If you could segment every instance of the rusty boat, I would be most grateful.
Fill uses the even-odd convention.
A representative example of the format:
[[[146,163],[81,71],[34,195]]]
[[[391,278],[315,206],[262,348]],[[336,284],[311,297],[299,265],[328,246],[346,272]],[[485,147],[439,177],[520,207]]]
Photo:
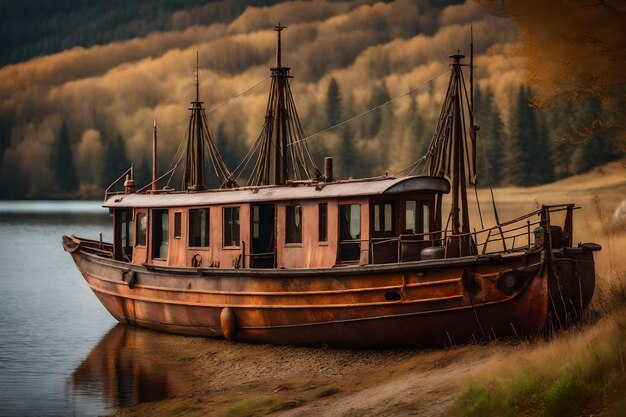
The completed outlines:
[[[595,283],[593,252],[601,249],[594,243],[574,243],[573,217],[577,207],[573,204],[544,206],[510,221],[500,221],[494,200],[495,226],[470,229],[468,187],[476,184],[475,166],[477,131],[473,113],[472,68],[459,53],[451,56],[449,84],[438,123],[427,152],[417,163],[422,174],[339,180],[333,176],[332,158],[326,158],[321,173],[309,151],[290,88],[290,68],[281,63],[281,33],[284,27],[277,25],[277,64],[271,68],[271,84],[265,122],[256,141],[242,163],[232,172],[225,166],[209,127],[196,76],[196,98],[191,107],[187,134],[179,161],[185,160],[182,190],[158,186],[173,170],[156,177],[156,123],[154,132],[152,182],[137,191],[130,168],[106,192],[103,206],[111,212],[114,241],[105,242],[64,235],[61,241],[91,289],[108,311],[120,322],[177,334],[223,338],[237,341],[289,345],[319,345],[358,348],[442,346],[510,336],[535,336],[552,328],[568,326],[581,318],[593,295]],[[220,185],[208,190],[204,178],[211,167]],[[470,67],[470,94],[466,89],[464,67]],[[249,164],[246,184],[238,184]],[[442,213],[449,204],[450,214]]]

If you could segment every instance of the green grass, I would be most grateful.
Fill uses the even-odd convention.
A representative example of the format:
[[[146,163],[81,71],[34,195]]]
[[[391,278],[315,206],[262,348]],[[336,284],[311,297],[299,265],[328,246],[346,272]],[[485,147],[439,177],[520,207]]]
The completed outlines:
[[[339,389],[334,387],[323,388],[322,390],[315,393],[314,394],[314,398],[323,398],[328,397],[334,395],[339,392]]]
[[[605,409],[610,415],[626,415],[623,405],[626,394],[626,313],[622,312],[608,319],[609,323],[599,323],[601,328],[591,334],[571,334],[540,352],[530,353],[528,358],[519,364],[509,363],[489,376],[476,376],[451,409],[453,415],[470,417],[509,416],[574,416]],[[510,355],[507,360],[513,361],[521,355]]]
[[[231,408],[230,408],[226,414],[226,417],[237,417],[248,416],[253,414],[261,409],[274,403],[276,401],[272,398],[266,397],[255,397],[257,398],[252,398],[241,401],[236,404]]]

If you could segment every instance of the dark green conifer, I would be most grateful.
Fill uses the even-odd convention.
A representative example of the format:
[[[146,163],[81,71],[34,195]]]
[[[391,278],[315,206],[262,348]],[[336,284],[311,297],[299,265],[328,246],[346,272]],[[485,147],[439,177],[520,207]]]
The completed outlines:
[[[326,97],[326,115],[328,126],[334,126],[342,121],[342,98],[340,88],[335,78],[331,78],[328,87]]]
[[[75,191],[78,187],[78,183],[73,159],[71,146],[67,124],[63,122],[57,139],[53,145],[50,164],[56,179],[57,187],[64,192],[70,192]]]
[[[377,136],[383,123],[384,117],[392,117],[392,110],[390,106],[383,106],[382,108],[378,108],[367,115],[367,122],[365,136],[370,139]],[[373,89],[366,108],[371,109],[384,103],[390,100],[390,96],[385,83],[384,82],[379,85],[376,85]]]
[[[104,189],[107,187],[125,171],[131,166],[127,156],[126,150],[122,136],[119,134],[105,146],[105,150],[104,163],[102,175],[101,185]]]
[[[493,186],[500,185],[503,181],[503,174],[505,138],[503,125],[500,113],[494,102],[492,89],[488,88],[483,92],[478,86],[475,90],[474,113],[476,118],[475,122],[480,128],[477,134],[477,177],[479,186],[488,186],[490,181]]]
[[[340,131],[339,163],[340,171],[342,177],[347,178],[350,176],[357,176],[360,172],[360,168],[359,164],[363,163],[359,157],[353,132],[351,126],[343,126]]]
[[[530,186],[551,181],[554,176],[554,171],[552,166],[548,132],[545,125],[536,111],[529,106],[531,91],[529,87],[521,86],[511,113],[511,120],[510,124],[511,134],[506,157],[507,182],[511,185],[522,186]]]

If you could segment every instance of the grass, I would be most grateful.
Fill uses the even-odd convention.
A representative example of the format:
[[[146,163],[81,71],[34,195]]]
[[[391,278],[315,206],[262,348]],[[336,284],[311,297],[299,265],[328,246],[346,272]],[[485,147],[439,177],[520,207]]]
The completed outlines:
[[[239,417],[252,415],[256,413],[261,409],[266,407],[274,403],[275,399],[265,396],[258,397],[252,398],[240,401],[227,411],[226,417]]]
[[[626,256],[626,225],[612,223],[611,216],[616,201],[625,195],[622,185],[617,188],[596,188],[586,196],[576,197],[576,202],[584,207],[575,214],[575,242],[586,241],[599,242],[604,248],[596,255],[596,293],[586,317],[578,327],[559,334],[549,341],[530,342],[515,351],[500,355],[487,364],[475,370],[471,376],[462,382],[461,394],[449,411],[450,415],[471,417],[478,416],[572,416],[587,415],[626,416]],[[537,188],[537,195],[562,201],[570,200],[569,193],[554,187]],[[517,198],[517,193],[512,189],[511,203]],[[505,194],[503,207],[507,207]]]
[[[626,415],[626,411],[615,401],[626,396],[626,309],[598,323],[586,332],[573,331],[546,345],[511,356],[506,364],[498,364],[491,373],[489,367],[481,369],[481,376],[475,375],[452,409],[452,415],[472,417],[483,416],[557,416],[580,415],[587,411],[595,411],[606,408],[618,415]]]

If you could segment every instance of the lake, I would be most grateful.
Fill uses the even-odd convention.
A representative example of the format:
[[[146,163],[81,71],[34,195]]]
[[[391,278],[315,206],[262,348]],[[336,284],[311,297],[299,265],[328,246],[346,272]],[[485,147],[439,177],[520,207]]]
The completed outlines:
[[[13,202],[1,201],[0,206],[0,416],[37,416],[99,415],[113,413],[119,408],[172,395],[172,384],[167,379],[166,364],[157,363],[142,352],[141,346],[163,335],[118,325],[92,293],[61,244],[61,236],[66,233],[97,240],[101,231],[106,242],[111,240],[111,223],[107,212],[97,201],[29,202]]]

